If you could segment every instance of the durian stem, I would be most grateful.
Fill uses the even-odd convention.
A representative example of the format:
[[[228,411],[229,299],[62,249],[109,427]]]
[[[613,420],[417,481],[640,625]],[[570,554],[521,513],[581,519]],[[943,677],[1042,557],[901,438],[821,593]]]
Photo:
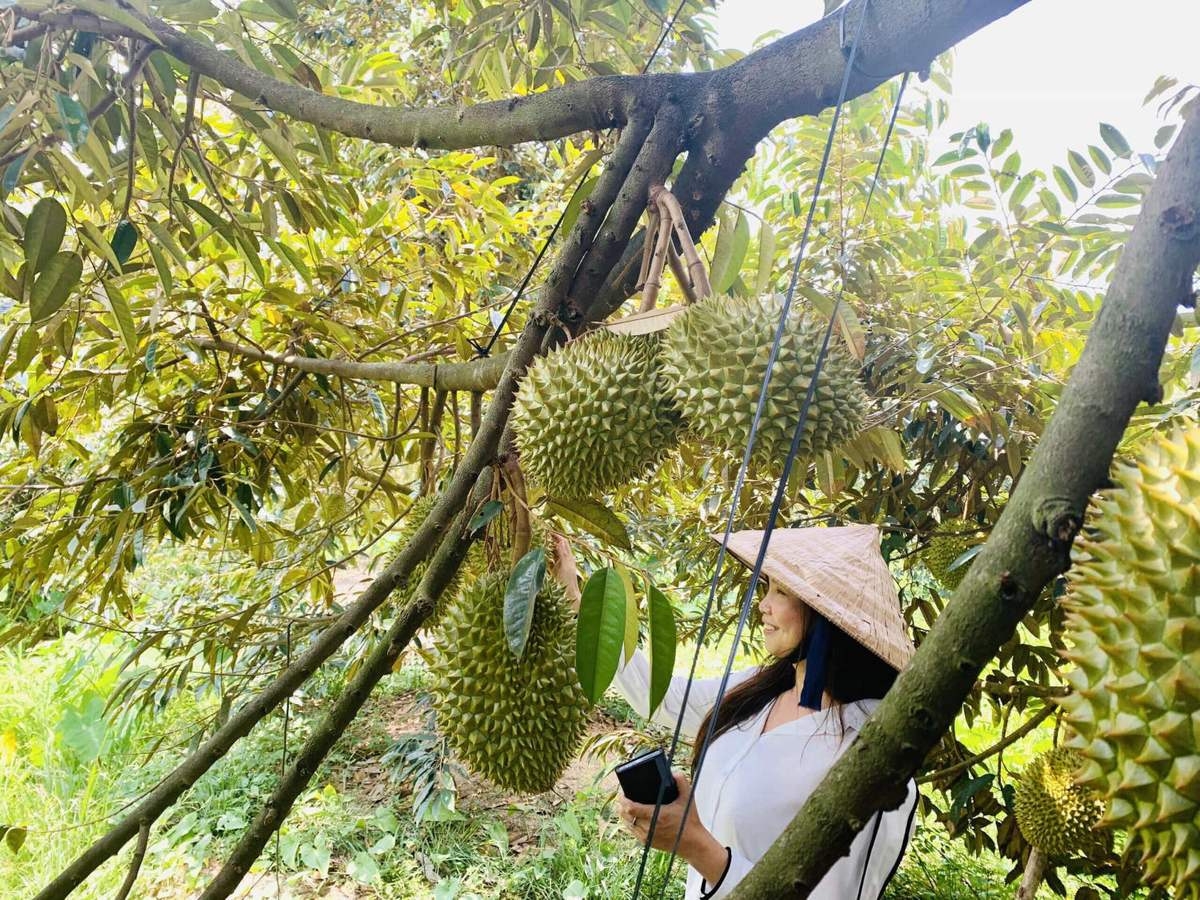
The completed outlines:
[[[512,498],[512,513],[513,519],[511,564],[515,565],[530,549],[532,534],[530,513],[525,482],[516,454],[512,452],[502,463],[502,472]]]
[[[683,293],[687,304],[691,305],[697,302],[699,298],[695,295],[695,289],[691,282],[689,275],[679,254],[672,242],[668,250],[668,261],[673,274]]]
[[[1058,709],[1056,705],[1048,704],[1020,727],[986,749],[949,767],[924,775],[917,781],[921,784],[945,780],[962,772],[1001,752],[1033,730]]]
[[[666,216],[660,216],[657,236],[652,246],[650,263],[643,289],[643,300],[640,307],[640,311],[645,312],[654,309],[661,285],[662,274],[670,246],[671,238],[671,222]]]
[[[669,219],[680,245],[683,257],[686,261],[691,290],[685,292],[691,297],[703,299],[711,295],[712,291],[706,268],[697,250],[687,227],[683,211],[678,201],[672,193],[664,188],[655,198],[663,210],[664,218]]]
[[[636,284],[636,290],[642,290],[648,279],[652,264],[652,259],[657,249],[658,243],[644,242],[642,250],[642,260]],[[658,234],[660,230],[660,211],[656,205],[652,204],[647,208],[647,218],[646,233]]]
[[[1038,888],[1044,879],[1048,861],[1046,856],[1037,847],[1031,847],[1030,853],[1015,900],[1035,900]]]

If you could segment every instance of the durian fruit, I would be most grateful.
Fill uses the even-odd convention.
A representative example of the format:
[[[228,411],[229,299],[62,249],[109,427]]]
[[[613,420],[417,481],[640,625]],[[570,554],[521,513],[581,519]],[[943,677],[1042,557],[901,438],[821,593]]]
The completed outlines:
[[[1062,856],[1084,849],[1096,839],[1095,827],[1103,813],[1103,804],[1094,793],[1074,784],[1074,776],[1083,764],[1083,758],[1068,748],[1058,747],[1035,758],[1022,772],[1016,787],[1014,810],[1021,832],[1030,843],[1048,855]]]
[[[1135,463],[1118,466],[1113,487],[1096,500],[1090,535],[1075,544],[1076,564],[1069,576],[1066,658],[1076,665],[1067,677],[1074,692],[1062,701],[1067,725],[1075,733],[1068,743],[1087,759],[1079,782],[1101,794],[1107,805],[1103,824],[1128,831],[1127,851],[1140,857],[1148,884],[1174,889],[1174,897],[1200,900],[1200,426],[1192,426],[1151,443]]]
[[[952,569],[952,564],[964,553],[976,543],[962,533],[967,528],[966,523],[956,520],[947,520],[938,525],[928,546],[921,555],[921,560],[933,576],[943,585],[952,591],[958,587],[971,565],[970,560]]]
[[[740,299],[717,295],[691,306],[662,333],[661,365],[676,407],[693,435],[723,453],[741,455],[748,439],[778,321],[779,305],[770,299]],[[825,325],[797,314],[791,317],[782,338],[752,456],[758,462],[781,463],[788,452],[821,345]],[[868,400],[858,377],[859,367],[836,335],[831,339],[800,445],[800,454],[806,458],[844,442],[859,430]]]
[[[465,589],[446,612],[436,643],[437,655],[430,669],[439,728],[455,752],[471,770],[507,790],[533,794],[550,790],[572,758],[584,731],[589,707],[574,670],[574,620],[561,588],[548,580],[536,599],[530,636],[520,660],[511,653],[504,635],[503,612],[507,575],[490,573]]]
[[[559,350],[533,361],[520,385],[511,416],[524,474],[550,494],[564,498],[586,498],[607,492],[652,469],[677,440],[679,420],[664,389],[657,363],[658,339],[654,336],[634,336],[598,331],[572,342]]]

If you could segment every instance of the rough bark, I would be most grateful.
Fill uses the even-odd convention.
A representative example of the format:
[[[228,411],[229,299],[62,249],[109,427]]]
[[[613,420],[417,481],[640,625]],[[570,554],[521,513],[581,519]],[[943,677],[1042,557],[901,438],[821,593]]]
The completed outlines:
[[[444,149],[507,145],[623,126],[634,116],[651,112],[665,102],[679,104],[692,119],[691,127],[714,135],[735,121],[760,136],[783,120],[824,109],[835,99],[844,64],[842,16],[853,22],[866,6],[865,0],[851,0],[847,7],[720,70],[698,73],[598,77],[544,92],[466,107],[399,109],[349,101],[267,76],[210,44],[184,34],[166,22],[122,6],[123,13],[136,16],[167,52],[202,74],[255,103],[303,121],[350,136],[398,146]],[[849,95],[860,95],[900,72],[925,68],[936,55],[988,23],[1009,13],[1028,0],[874,0]],[[71,9],[69,3],[49,9],[14,7],[18,14],[42,24],[145,39],[146,34],[87,10]],[[706,155],[719,153],[719,141],[700,150]]]
[[[1177,308],[1190,294],[1200,252],[1200,116],[1193,113],[1160,170],[1115,271],[1114,278],[1081,357],[1042,438],[995,529],[911,663],[852,744],[769,851],[730,896],[737,898],[805,898],[876,810],[897,807],[904,795],[904,787],[958,712],[982,668],[1012,634],[1048,581],[1069,566],[1069,546],[1082,522],[1089,496],[1107,481],[1112,456],[1138,403],[1161,397],[1158,370]]]

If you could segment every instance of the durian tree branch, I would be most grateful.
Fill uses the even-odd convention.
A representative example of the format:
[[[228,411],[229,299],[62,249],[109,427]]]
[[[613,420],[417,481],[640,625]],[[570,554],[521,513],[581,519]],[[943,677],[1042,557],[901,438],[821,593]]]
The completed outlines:
[[[447,363],[363,362],[348,359],[311,357],[298,354],[273,352],[250,345],[195,334],[190,340],[198,347],[232,354],[248,359],[272,363],[299,371],[336,376],[349,379],[429,387],[439,391],[467,390],[482,391],[496,388],[508,359],[507,353],[469,361]]]
[[[806,897],[877,810],[894,808],[902,802],[906,784],[955,717],[983,668],[1013,633],[1049,580],[1069,567],[1069,546],[1082,522],[1089,496],[1106,483],[1113,454],[1138,403],[1162,397],[1157,375],[1177,307],[1191,294],[1194,273],[1200,260],[1200,115],[1193,111],[1159,171],[1114,272],[1113,280],[1079,361],[1045,431],[994,530],[910,664],[854,741],[775,843],[731,895],[735,900]]]
[[[166,21],[120,3],[121,20],[96,15],[98,3],[79,10],[67,2],[51,6],[38,3],[17,4],[14,13],[41,25],[82,30],[110,37],[154,38],[165,51],[195,71],[256,104],[304,122],[349,136],[397,146],[446,150],[550,140],[588,131],[623,127],[635,116],[651,114],[666,102],[682,106],[696,131],[701,126],[711,135],[738,125],[759,138],[785,119],[819,112],[834,102],[841,81],[845,35],[853,32],[845,24],[864,12],[865,0],[852,0],[846,7],[721,69],[712,72],[598,77],[542,92],[463,107],[393,108],[347,100],[272,77],[245,64],[233,53],[186,34]],[[968,35],[1024,4],[1026,0],[873,0],[849,96],[858,96],[901,72],[923,70],[939,54]],[[720,139],[706,140],[700,149],[707,158],[719,153]],[[137,17],[142,29],[131,28],[128,17]]]
[[[421,623],[434,611],[436,600],[463,560],[472,537],[464,533],[471,508],[460,516],[457,530],[446,539],[423,579],[415,602],[405,609],[310,738],[214,880],[202,895],[201,900],[224,900],[234,891],[329,751],[364,704],[376,684],[386,675]],[[679,112],[670,106],[660,109],[648,136],[641,142],[642,130],[628,129],[593,194],[597,207],[572,232],[546,284],[535,319],[550,319],[550,311],[564,308],[574,290],[571,280],[581,261],[595,254],[612,261],[627,243],[645,204],[651,181],[668,173],[679,150]],[[515,387],[506,396],[499,391],[487,415],[506,421]],[[475,505],[487,496],[489,485],[477,483],[473,496]],[[500,447],[511,446],[511,433],[504,424]]]
[[[465,504],[475,482],[495,458],[515,392],[517,379],[540,349],[583,256],[601,230],[601,222],[630,171],[649,131],[649,123],[633,122],[625,130],[593,193],[591,205],[583,210],[558,257],[538,305],[513,348],[490,405],[460,467],[404,549],[329,628],[325,629],[296,661],[238,711],[201,746],[191,754],[117,824],[78,857],[36,896],[36,900],[62,900],[127,843],[143,824],[152,823],[260,721],[310,677],[323,662],[339,648],[394,591],[405,586],[414,568],[430,555],[438,538]]]
[[[1018,728],[982,751],[943,769],[928,773],[917,780],[920,784],[946,780],[996,755],[1032,731],[1057,710],[1057,705],[1047,704]]]
[[[1048,864],[1048,860],[1045,854],[1036,847],[1031,847],[1026,866],[1024,870],[1019,888],[1015,896],[1015,900],[1035,900],[1038,888],[1044,879]]]

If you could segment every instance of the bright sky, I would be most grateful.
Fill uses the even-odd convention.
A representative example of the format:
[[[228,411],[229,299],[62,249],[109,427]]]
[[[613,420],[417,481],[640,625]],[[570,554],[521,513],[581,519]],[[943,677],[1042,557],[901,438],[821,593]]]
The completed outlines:
[[[1014,13],[995,22],[960,43],[955,50],[949,134],[982,121],[989,123],[993,136],[1006,126],[1014,129],[1014,143],[1026,164],[1044,168],[1064,159],[1067,150],[1099,142],[1098,123],[1107,121],[1121,130],[1136,151],[1151,152],[1157,123],[1153,105],[1143,108],[1142,99],[1159,75],[1173,75],[1183,83],[1200,83],[1200,3],[1190,0],[1034,0]],[[822,0],[725,0],[718,12],[718,32],[722,46],[748,50],[757,36],[771,30],[793,31],[821,17]]]

